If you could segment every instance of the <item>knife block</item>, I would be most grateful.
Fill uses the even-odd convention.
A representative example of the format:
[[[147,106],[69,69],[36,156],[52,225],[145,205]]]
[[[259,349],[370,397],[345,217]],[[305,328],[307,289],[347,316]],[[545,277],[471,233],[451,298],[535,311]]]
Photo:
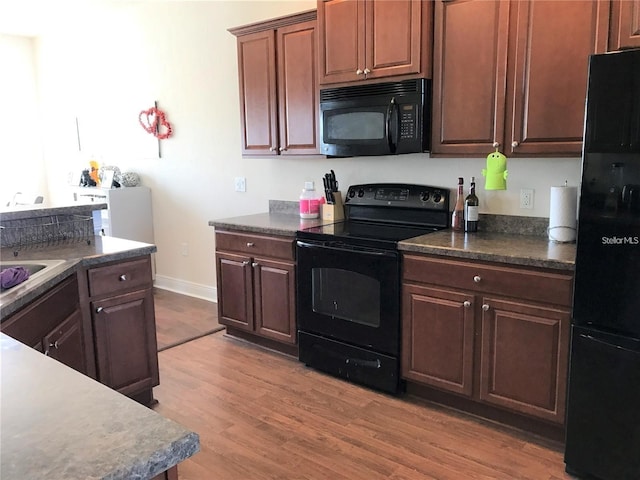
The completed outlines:
[[[333,192],[334,196],[335,204],[322,204],[322,219],[330,221],[340,221],[344,219],[344,209],[341,192],[337,191]]]

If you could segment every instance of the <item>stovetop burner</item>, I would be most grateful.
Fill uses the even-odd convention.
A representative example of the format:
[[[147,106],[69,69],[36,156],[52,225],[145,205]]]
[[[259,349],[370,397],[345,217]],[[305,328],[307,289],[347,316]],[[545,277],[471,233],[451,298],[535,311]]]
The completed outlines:
[[[339,241],[349,244],[388,249],[397,249],[397,242],[447,228],[449,216],[449,191],[443,188],[430,186],[409,184],[386,184],[376,184],[356,185],[349,187],[345,200],[345,221],[311,228],[297,232],[297,238],[303,240],[330,241]]]

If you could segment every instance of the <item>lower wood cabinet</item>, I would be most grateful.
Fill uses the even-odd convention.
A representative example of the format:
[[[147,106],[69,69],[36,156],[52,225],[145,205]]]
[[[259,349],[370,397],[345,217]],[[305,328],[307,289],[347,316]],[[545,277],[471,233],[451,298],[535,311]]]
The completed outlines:
[[[564,423],[568,361],[572,274],[568,272],[471,262],[422,255],[405,255],[403,278],[403,329],[402,376],[407,380],[464,396],[477,401],[557,424]]]
[[[37,350],[85,374],[90,374],[89,364],[93,361],[89,357],[85,344],[84,336],[85,330],[80,305],[77,275],[74,274],[22,309],[0,323],[0,331]]]
[[[217,278],[219,323],[269,339],[288,344],[297,344],[295,315],[295,277],[294,244],[293,238],[247,234],[238,232],[216,231],[216,270]]]
[[[94,338],[97,379],[102,383],[145,404],[153,402],[152,388],[159,384],[159,375],[154,304],[152,286],[151,262],[149,256],[89,269],[87,272],[89,299]]]

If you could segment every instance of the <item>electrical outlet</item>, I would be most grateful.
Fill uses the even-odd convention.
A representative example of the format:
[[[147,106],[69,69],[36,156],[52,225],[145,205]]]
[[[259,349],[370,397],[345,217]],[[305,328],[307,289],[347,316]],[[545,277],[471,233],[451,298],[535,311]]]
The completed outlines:
[[[244,177],[235,177],[235,191],[238,192],[246,192],[246,178]]]
[[[520,209],[533,209],[534,201],[534,189],[521,189],[520,194]]]
[[[180,250],[182,256],[188,256],[188,243],[184,242],[185,243],[181,243]]]

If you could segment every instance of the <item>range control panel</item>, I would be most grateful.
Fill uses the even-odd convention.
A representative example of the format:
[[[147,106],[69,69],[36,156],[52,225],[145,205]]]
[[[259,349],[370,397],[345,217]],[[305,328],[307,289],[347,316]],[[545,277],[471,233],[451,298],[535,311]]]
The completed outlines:
[[[344,203],[353,206],[367,206],[428,209],[449,212],[449,190],[441,187],[410,184],[366,184],[349,186]]]

